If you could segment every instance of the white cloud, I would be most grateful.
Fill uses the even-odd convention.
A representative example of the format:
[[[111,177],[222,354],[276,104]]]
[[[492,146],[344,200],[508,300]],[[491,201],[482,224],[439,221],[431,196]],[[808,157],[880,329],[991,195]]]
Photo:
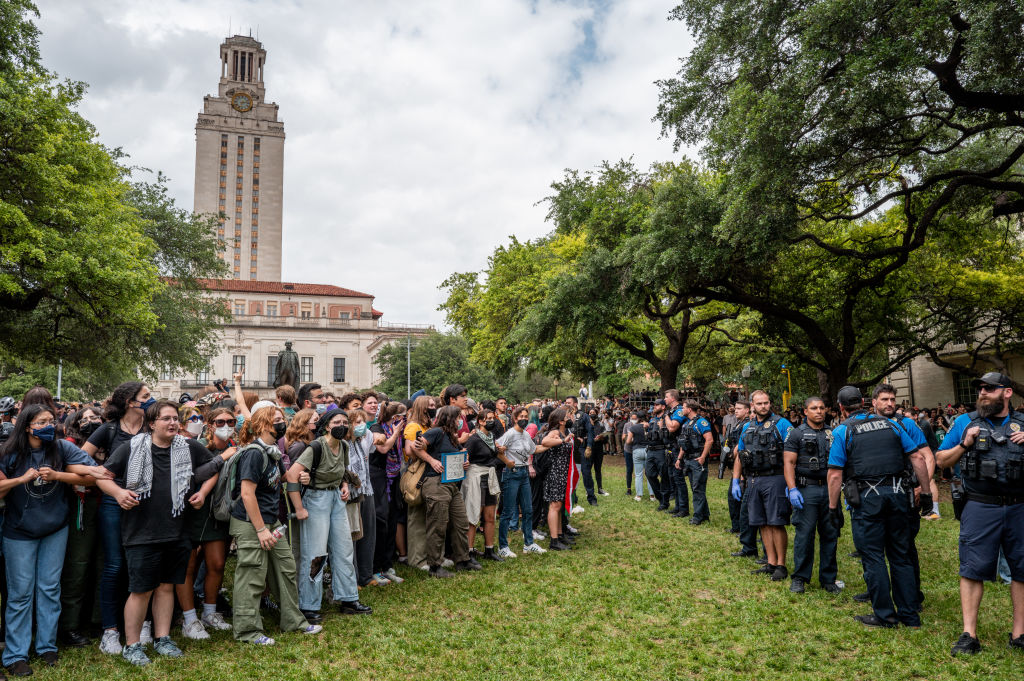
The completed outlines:
[[[248,2],[40,0],[43,64],[63,76],[91,83],[81,112],[96,125],[103,143],[127,150],[135,164],[163,171],[172,178],[172,193],[182,206],[192,207],[194,127],[204,94],[215,93],[219,71],[218,50],[231,22],[234,33],[258,32],[267,52],[267,97],[279,104],[286,131],[283,276],[286,280],[336,284],[372,293],[388,321],[442,323],[437,286],[450,272],[481,269],[492,249],[512,234],[529,239],[549,231],[540,201],[565,168],[592,168],[603,160],[631,156],[642,165],[672,157],[671,142],[658,138],[659,126],[651,121],[658,100],[653,80],[670,76],[692,45],[683,25],[665,20],[672,1],[586,2],[358,2]]]

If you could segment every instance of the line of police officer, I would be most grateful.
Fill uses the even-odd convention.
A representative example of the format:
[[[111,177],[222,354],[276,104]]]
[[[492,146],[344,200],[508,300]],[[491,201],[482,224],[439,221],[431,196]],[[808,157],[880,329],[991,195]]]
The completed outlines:
[[[836,395],[842,421],[833,431],[827,427],[825,402],[815,397],[805,402],[806,421],[796,427],[772,412],[769,396],[761,390],[751,394],[752,418],[747,420],[747,403],[735,404],[736,423],[724,433],[721,466],[732,464],[730,507],[732,529],[740,534],[741,548],[734,556],[757,556],[756,531],[760,530],[766,554],[764,565],[756,570],[779,582],[786,577],[786,529],[792,511],[794,530],[794,569],[789,590],[801,594],[811,580],[817,536],[819,553],[819,585],[829,593],[838,593],[836,547],[845,518],[839,495],[842,490],[850,511],[853,541],[861,558],[867,592],[854,598],[872,604],[872,613],[854,617],[869,628],[921,627],[920,612],[923,600],[916,540],[922,515],[932,512],[929,468],[950,467],[962,462],[963,490],[954,489],[955,514],[961,519],[960,550],[961,599],[964,630],[952,649],[952,655],[977,653],[981,648],[975,628],[985,580],[994,580],[1001,549],[1010,567],[1013,622],[1009,647],[1024,651],[1024,416],[1010,409],[1011,379],[995,371],[974,382],[979,393],[976,411],[958,417],[936,455],[913,419],[896,417],[896,388],[885,383],[875,387],[868,412],[859,388],[846,386]],[[677,515],[686,515],[686,480],[694,493],[695,525],[708,519],[705,494],[707,457],[711,446],[710,425],[696,413],[696,403],[679,404],[677,391],[668,391],[663,404],[656,405],[648,430],[649,443],[658,443],[654,464],[648,458],[648,477],[655,470],[661,479],[660,509],[667,509],[667,452],[676,452],[675,498]]]

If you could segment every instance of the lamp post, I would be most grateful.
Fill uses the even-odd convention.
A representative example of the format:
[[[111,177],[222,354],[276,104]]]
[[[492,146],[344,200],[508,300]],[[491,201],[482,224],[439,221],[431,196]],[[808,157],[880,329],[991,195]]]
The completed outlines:
[[[781,366],[782,371],[787,377],[787,383],[788,389],[783,394],[783,410],[788,409],[790,398],[791,400],[792,395],[791,374],[789,369],[784,365]]]

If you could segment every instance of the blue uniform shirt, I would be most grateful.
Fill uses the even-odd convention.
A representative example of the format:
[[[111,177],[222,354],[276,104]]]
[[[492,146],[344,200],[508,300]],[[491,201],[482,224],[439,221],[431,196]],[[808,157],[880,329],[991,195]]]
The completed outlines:
[[[847,460],[846,442],[847,436],[847,429],[844,423],[833,430],[833,440],[830,450],[828,464],[830,468],[841,468],[845,467]],[[909,454],[917,451],[921,445],[915,443],[903,428],[898,426],[894,429],[898,432],[904,453]],[[852,417],[859,420],[867,418],[868,412],[859,412]]]
[[[793,426],[786,418],[780,417],[776,425],[776,429],[782,442],[784,443]],[[739,437],[739,441],[737,445],[737,450],[742,451],[745,449],[744,438],[746,432],[751,423],[756,424],[755,427],[760,427],[765,422],[754,419],[753,421],[749,421],[744,425]]]
[[[940,447],[943,450],[948,450],[961,443],[965,432],[972,420],[969,413],[958,416],[949,430],[945,435]],[[994,428],[998,428],[1004,426],[1011,415],[1008,414],[1001,419],[997,418],[998,424],[991,419],[985,419]]]
[[[688,422],[698,433],[702,435],[711,431],[710,423],[704,418],[699,416],[695,416],[694,419]]]
[[[899,426],[905,431],[912,441],[916,444],[918,449],[929,446],[923,432],[914,420],[908,417],[894,418],[888,419]]]
[[[687,422],[687,418],[683,414],[683,410],[682,406],[677,406],[673,411],[670,417],[670,419],[677,422],[682,426]]]

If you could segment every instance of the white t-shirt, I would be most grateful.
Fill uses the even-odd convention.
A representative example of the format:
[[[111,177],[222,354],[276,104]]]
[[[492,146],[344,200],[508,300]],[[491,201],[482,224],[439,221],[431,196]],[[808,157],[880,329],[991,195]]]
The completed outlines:
[[[529,462],[529,458],[534,452],[537,446],[526,432],[517,432],[515,428],[510,428],[495,442],[507,448],[505,455],[512,459],[516,466],[525,465]]]

